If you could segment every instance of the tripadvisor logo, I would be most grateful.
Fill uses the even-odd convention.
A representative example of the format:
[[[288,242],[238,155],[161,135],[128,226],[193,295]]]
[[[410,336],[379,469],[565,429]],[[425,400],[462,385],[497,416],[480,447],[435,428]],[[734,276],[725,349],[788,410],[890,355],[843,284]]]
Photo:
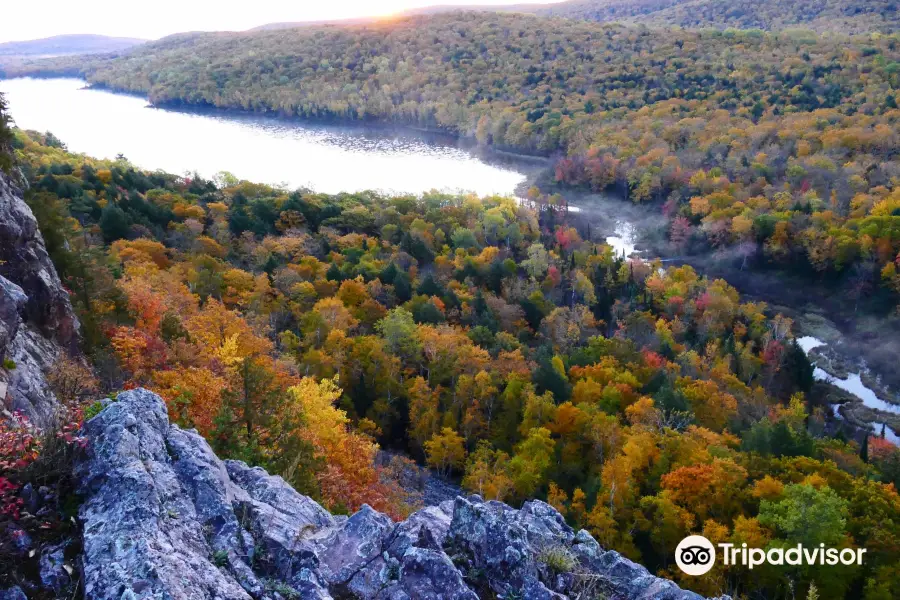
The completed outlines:
[[[675,554],[676,565],[686,574],[696,576],[702,575],[711,570],[714,565],[716,559],[714,546],[707,538],[697,535],[692,535],[685,538],[678,544]]]
[[[731,543],[716,544],[720,550],[723,564],[727,566],[736,565],[744,566],[750,569],[764,564],[777,565],[825,565],[834,566],[839,564],[848,565],[862,565],[866,549],[842,548],[826,548],[824,544],[811,548],[806,548],[801,544],[788,548],[772,548],[765,550],[758,548],[749,548],[746,543],[737,546]],[[697,535],[692,535],[683,539],[678,545],[675,552],[676,565],[686,574],[696,576],[705,574],[712,569],[716,560],[716,549],[707,538]]]

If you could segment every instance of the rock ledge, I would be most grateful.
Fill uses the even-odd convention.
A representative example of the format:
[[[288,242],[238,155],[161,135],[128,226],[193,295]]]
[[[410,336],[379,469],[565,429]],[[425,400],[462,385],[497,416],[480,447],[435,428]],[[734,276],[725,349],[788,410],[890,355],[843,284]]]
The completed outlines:
[[[84,528],[83,577],[87,599],[247,599],[476,600],[480,598],[531,599],[603,598],[629,600],[699,600],[702,596],[683,590],[612,551],[604,551],[586,531],[573,532],[558,512],[542,501],[527,502],[520,510],[473,495],[425,508],[398,524],[367,506],[348,518],[333,515],[274,476],[240,462],[219,460],[202,437],[169,423],[163,400],[145,389],[124,392],[84,426],[89,446],[77,470],[84,502],[79,511]],[[550,553],[564,558],[552,561],[545,558]]]

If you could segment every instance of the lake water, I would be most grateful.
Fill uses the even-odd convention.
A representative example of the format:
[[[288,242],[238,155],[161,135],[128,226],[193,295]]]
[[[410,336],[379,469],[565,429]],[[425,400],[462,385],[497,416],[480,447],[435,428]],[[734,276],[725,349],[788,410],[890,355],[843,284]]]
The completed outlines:
[[[272,184],[283,184],[290,188],[305,187],[324,193],[369,190],[415,194],[432,190],[473,192],[479,195],[512,195],[529,173],[544,167],[543,163],[494,156],[486,159],[458,146],[451,137],[378,127],[353,127],[322,125],[299,121],[215,111],[185,112],[153,108],[141,97],[88,89],[80,79],[18,79],[0,81],[0,91],[6,95],[12,117],[20,128],[52,132],[72,151],[102,158],[114,158],[121,153],[138,167],[180,174],[195,172],[208,178],[221,171],[229,171],[241,179]]]
[[[12,117],[20,128],[52,133],[72,151],[110,160],[120,154],[141,168],[180,174],[197,172],[208,179],[225,170],[242,179],[294,188],[303,187],[326,193],[378,190],[388,193],[423,193],[434,189],[450,192],[472,192],[480,196],[497,195],[513,196],[522,183],[548,166],[543,160],[462,149],[451,136],[420,133],[402,128],[331,125],[214,110],[185,111],[151,107],[143,97],[87,88],[83,79],[0,79],[0,91],[6,96]],[[616,213],[628,205],[624,203],[602,209],[606,239],[617,255],[632,256],[638,235],[634,226]],[[597,209],[586,205],[584,219],[596,219]],[[576,212],[582,210],[576,204],[569,207]]]

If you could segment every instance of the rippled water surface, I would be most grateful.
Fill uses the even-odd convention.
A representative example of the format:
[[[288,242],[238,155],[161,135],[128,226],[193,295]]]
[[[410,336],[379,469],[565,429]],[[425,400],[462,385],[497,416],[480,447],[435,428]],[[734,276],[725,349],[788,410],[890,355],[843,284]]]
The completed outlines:
[[[482,196],[494,194],[512,195],[517,187],[536,166],[528,161],[484,160],[461,148],[445,136],[419,135],[414,132],[365,127],[325,126],[306,122],[212,111],[186,112],[152,108],[144,98],[84,88],[86,82],[76,79],[18,79],[0,81],[0,91],[6,95],[12,116],[20,128],[53,132],[70,150],[108,159],[121,154],[140,167],[178,173],[197,172],[207,178],[224,169],[246,180],[298,187],[305,186],[324,193],[370,189],[402,193],[420,193],[431,189],[474,192]]]

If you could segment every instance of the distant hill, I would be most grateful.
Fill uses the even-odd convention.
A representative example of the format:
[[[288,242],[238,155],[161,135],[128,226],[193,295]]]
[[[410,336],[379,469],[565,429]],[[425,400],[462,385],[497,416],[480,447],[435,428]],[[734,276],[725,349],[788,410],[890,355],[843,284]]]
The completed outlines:
[[[900,10],[895,0],[743,0],[736,2],[717,0],[571,0],[567,2],[537,8],[534,13],[603,22],[612,21],[629,21],[657,27],[676,26],[687,28],[723,28],[778,30],[793,28],[804,28],[822,32],[836,32],[856,34],[878,31],[888,33],[900,30]]]
[[[517,12],[534,14],[549,9],[551,5],[539,4],[521,4],[519,5],[435,5],[409,9],[401,12],[396,15],[398,16],[432,15],[460,11],[469,12],[473,11],[486,12]],[[360,17],[360,18],[290,22],[280,22],[265,24],[246,31],[256,31],[277,30],[325,25],[353,25],[373,23],[391,17]]]
[[[115,52],[126,50],[147,41],[142,39],[111,37],[99,35],[83,34],[63,35],[34,40],[0,43],[0,56],[54,56],[84,54],[93,54]]]
[[[435,14],[460,10],[465,11],[506,12],[537,13],[549,9],[551,5],[539,4],[517,4],[514,5],[438,5],[409,9],[403,12],[404,15]]]
[[[545,15],[553,15],[571,18],[603,22],[632,20],[657,14],[666,9],[679,5],[693,3],[698,0],[571,0],[557,4],[535,6],[533,12]]]
[[[900,4],[895,0],[743,0],[736,2],[721,0],[570,0],[566,2],[549,4],[487,5],[437,5],[403,11],[402,15],[430,15],[458,11],[507,12],[529,13],[544,16],[554,16],[600,22],[623,22],[657,27],[761,29],[771,31],[800,28],[823,32],[854,34],[873,32],[891,33],[900,30]],[[250,30],[276,30],[327,24],[344,25],[372,23],[379,18],[361,18],[347,20],[271,23]]]
[[[246,30],[248,31],[269,31],[318,26],[329,25],[351,25],[364,24],[376,21],[379,18],[373,17],[363,17],[359,18],[328,20],[318,20],[290,22],[281,22],[269,23]]]

